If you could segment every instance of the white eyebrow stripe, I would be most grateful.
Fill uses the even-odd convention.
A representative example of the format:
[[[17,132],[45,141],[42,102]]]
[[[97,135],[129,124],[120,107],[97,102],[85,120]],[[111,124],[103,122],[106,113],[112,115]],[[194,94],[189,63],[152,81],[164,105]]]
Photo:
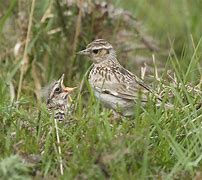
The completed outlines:
[[[96,50],[105,49],[112,49],[112,46],[106,46],[102,45],[104,46],[92,47],[92,50]]]

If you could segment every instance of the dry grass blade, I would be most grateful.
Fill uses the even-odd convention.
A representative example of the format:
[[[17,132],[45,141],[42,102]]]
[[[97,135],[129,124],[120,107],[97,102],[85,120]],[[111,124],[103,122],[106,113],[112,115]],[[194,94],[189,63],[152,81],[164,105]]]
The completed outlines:
[[[57,142],[58,148],[59,159],[60,167],[60,172],[62,176],[64,173],[64,171],[62,161],[62,155],[60,143],[59,133],[58,130],[57,121],[54,117],[54,121],[56,133]]]
[[[31,32],[32,22],[34,12],[35,4],[35,0],[32,0],[31,11],[29,19],[28,30],[26,39],[24,52],[23,55],[22,63],[22,67],[21,71],[20,76],[18,87],[17,97],[17,101],[19,100],[21,92],[23,79],[24,74],[24,70],[26,62],[25,63],[27,56],[28,44],[29,44]]]
[[[12,104],[15,98],[16,94],[15,93],[15,89],[13,84],[10,80],[9,84],[10,90],[10,100],[11,104]]]
[[[38,101],[40,102],[41,98],[40,93],[41,89],[41,85],[38,75],[36,67],[36,66],[33,62],[31,72],[32,73],[32,77],[34,81],[35,86],[35,90],[34,91],[36,95]]]

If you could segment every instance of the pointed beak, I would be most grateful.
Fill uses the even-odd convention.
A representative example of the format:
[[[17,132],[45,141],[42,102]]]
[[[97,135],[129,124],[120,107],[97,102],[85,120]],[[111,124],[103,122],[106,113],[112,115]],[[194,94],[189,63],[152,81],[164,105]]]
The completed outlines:
[[[64,90],[65,92],[70,93],[74,91],[77,87],[69,88],[71,87],[65,87]]]
[[[61,78],[59,80],[60,84],[63,89],[65,93],[70,93],[74,91],[77,87],[69,88],[71,87],[65,87],[63,83],[64,79],[64,74],[62,74]]]
[[[89,49],[85,49],[83,50],[78,52],[77,54],[82,55],[90,55],[90,50]]]
[[[64,79],[64,74],[62,74],[61,79],[60,77],[59,81],[62,86]]]

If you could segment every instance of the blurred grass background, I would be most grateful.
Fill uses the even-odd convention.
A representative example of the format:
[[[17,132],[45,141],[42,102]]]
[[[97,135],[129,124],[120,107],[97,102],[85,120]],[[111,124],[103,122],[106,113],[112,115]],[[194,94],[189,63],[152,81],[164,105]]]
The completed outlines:
[[[201,128],[201,110],[194,107],[201,102],[201,84],[202,80],[201,61],[202,48],[201,41],[201,31],[202,27],[201,14],[202,3],[198,0],[192,2],[187,0],[165,1],[148,1],[144,0],[138,1],[126,0],[106,1],[72,1],[46,0],[42,1],[28,0],[21,0],[5,1],[0,2],[0,125],[0,177],[15,179],[16,177],[25,178],[29,177],[39,179],[45,178],[80,179],[105,179],[109,178],[122,179],[127,177],[133,179],[194,179],[201,179],[201,147],[202,143]],[[117,51],[118,58],[122,64],[136,74],[141,76],[141,68],[147,67],[145,80],[149,82],[163,84],[161,88],[168,94],[172,91],[172,101],[175,105],[175,110],[166,111],[162,108],[156,109],[150,101],[141,114],[141,108],[137,108],[135,118],[129,119],[124,118],[119,122],[114,121],[110,111],[102,108],[91,93],[87,93],[89,89],[86,83],[81,97],[77,98],[78,107],[70,119],[74,122],[70,124],[59,124],[64,172],[62,176],[59,167],[59,154],[57,148],[56,136],[49,116],[44,105],[41,101],[40,92],[42,88],[65,73],[65,85],[78,87],[91,62],[75,54],[95,38],[103,38],[111,42]],[[10,171],[5,171],[7,164],[14,164]],[[170,80],[167,76],[169,70],[175,79]],[[154,76],[156,66],[158,71],[160,80]],[[23,164],[21,169],[17,167],[19,163]]]

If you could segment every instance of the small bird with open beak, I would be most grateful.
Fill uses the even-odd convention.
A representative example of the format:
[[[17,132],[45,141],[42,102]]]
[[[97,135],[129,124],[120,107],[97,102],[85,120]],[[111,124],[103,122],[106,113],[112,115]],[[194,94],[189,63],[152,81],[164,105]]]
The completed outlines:
[[[68,114],[69,114],[71,110],[71,106],[72,100],[70,96],[71,92],[76,88],[65,87],[63,83],[64,79],[64,74],[63,74],[60,79],[54,82],[50,87],[48,91],[48,95],[46,103],[48,109],[50,113],[50,114],[54,114],[54,118],[59,121],[63,121]]]

